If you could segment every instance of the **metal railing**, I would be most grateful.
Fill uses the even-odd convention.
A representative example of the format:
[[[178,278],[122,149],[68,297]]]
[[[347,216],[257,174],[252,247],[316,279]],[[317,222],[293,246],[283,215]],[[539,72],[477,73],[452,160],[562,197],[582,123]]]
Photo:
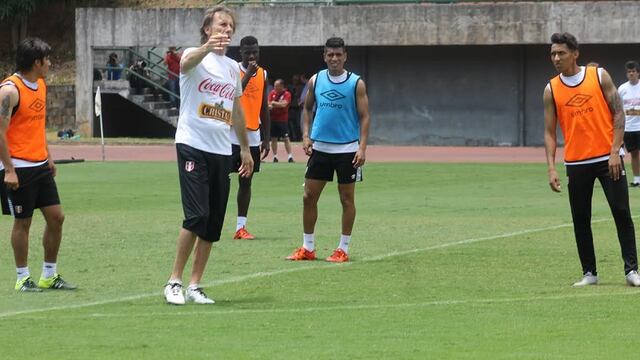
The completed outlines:
[[[149,57],[142,55],[133,49],[128,47],[101,47],[99,48],[94,48],[93,51],[103,51],[107,52],[120,51],[126,54],[125,58],[127,58],[146,61],[147,65],[144,69],[144,71],[154,75],[160,79],[160,81],[156,81],[150,77],[139,73],[128,67],[94,66],[94,69],[110,71],[121,71],[129,77],[133,76],[154,88],[163,92],[173,98],[179,99],[179,95],[171,91],[164,86],[164,82],[169,80],[168,74],[179,78],[179,75],[172,72],[163,65],[156,63]],[[156,66],[151,66],[152,62]],[[158,56],[155,52],[154,55]]]
[[[179,74],[177,74],[171,71],[166,67],[160,64],[164,64],[164,57],[161,56],[154,52],[154,50],[158,48],[157,47],[153,47],[148,50],[147,51],[147,58],[148,58],[150,62],[149,66],[152,68],[159,67],[168,74],[174,76],[179,77]],[[181,47],[176,47],[176,51],[181,49]],[[154,57],[157,58],[157,62],[153,60]]]
[[[152,87],[157,89],[163,92],[168,95],[179,99],[179,95],[167,89],[162,85],[150,78],[140,74],[134,70],[130,68],[117,68],[105,66],[94,66],[94,69],[103,70],[112,70],[116,69],[121,70],[129,76],[133,76],[143,81]]]

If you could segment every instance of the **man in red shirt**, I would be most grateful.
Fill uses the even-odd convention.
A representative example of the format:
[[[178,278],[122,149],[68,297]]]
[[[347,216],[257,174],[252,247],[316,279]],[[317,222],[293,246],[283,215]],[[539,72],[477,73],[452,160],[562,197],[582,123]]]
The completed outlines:
[[[169,96],[169,100],[171,103],[171,107],[178,108],[179,106],[179,95],[180,91],[179,86],[180,62],[181,58],[181,54],[177,52],[175,45],[174,46],[169,47],[164,59],[164,62],[167,66],[168,71],[167,74],[168,80],[166,84],[167,89],[177,95],[177,97]]]
[[[270,111],[271,125],[271,146],[273,154],[273,163],[278,162],[277,153],[277,142],[279,138],[283,139],[288,156],[288,162],[293,163],[294,161],[292,156],[291,147],[288,130],[288,109],[291,103],[292,94],[285,88],[283,79],[277,79],[274,83],[274,88],[270,93],[268,99],[268,107]]]

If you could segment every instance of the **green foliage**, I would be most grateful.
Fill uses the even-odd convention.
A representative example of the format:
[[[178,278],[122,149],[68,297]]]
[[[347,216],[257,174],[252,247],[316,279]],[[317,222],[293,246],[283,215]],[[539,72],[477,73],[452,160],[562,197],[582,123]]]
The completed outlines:
[[[48,0],[4,0],[0,2],[0,20],[7,20],[11,22],[18,22],[27,19],[30,14],[35,10],[37,6],[44,4]]]

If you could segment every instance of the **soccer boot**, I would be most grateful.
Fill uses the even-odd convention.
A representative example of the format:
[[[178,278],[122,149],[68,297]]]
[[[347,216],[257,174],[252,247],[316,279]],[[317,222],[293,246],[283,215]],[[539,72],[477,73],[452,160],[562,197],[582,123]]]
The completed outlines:
[[[348,256],[341,248],[337,248],[333,253],[333,254],[325,259],[327,260],[325,261],[338,263],[343,262],[348,262],[349,260]]]
[[[46,278],[41,277],[38,283],[38,287],[44,289],[70,290],[76,289],[76,286],[64,280],[60,275],[56,273],[52,277]]]
[[[640,286],[640,276],[637,271],[633,270],[632,270],[625,276],[627,284],[631,286],[637,287]]]
[[[233,239],[240,240],[251,240],[255,239],[255,236],[248,232],[245,227],[241,227],[243,228],[238,229],[235,234],[233,238]]]
[[[580,281],[573,284],[574,287],[580,287],[590,285],[596,285],[598,281],[598,277],[590,272],[586,272]]]
[[[292,255],[285,258],[288,260],[296,261],[309,260],[314,260],[316,259],[315,250],[313,251],[309,251],[303,247],[299,247],[301,248],[296,249]]]
[[[42,290],[36,286],[36,285],[33,281],[30,276],[27,277],[17,281],[14,289],[20,292],[42,292]]]
[[[182,284],[175,282],[172,283],[167,283],[164,289],[164,294],[166,302],[170,304],[179,305],[185,305],[185,298],[182,289]]]
[[[186,297],[187,301],[193,302],[197,304],[214,304],[215,302],[214,300],[209,298],[203,291],[202,288],[198,287],[188,287],[186,293]]]

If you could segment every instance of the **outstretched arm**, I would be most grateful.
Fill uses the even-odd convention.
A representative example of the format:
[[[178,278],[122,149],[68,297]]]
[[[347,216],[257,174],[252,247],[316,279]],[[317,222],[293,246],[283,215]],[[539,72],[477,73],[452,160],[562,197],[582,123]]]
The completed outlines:
[[[224,34],[213,34],[208,40],[207,42],[194,50],[189,52],[183,56],[180,61],[180,71],[183,73],[187,73],[199,64],[209,52],[223,52],[225,48],[229,45],[230,41],[229,37]]]

